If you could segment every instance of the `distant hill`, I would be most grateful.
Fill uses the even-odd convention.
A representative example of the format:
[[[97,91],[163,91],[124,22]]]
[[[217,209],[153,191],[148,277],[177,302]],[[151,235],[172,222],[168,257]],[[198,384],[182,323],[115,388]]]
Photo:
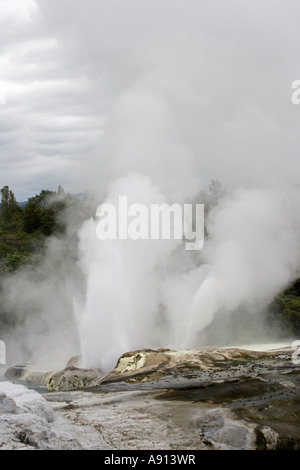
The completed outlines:
[[[79,193],[75,194],[70,194],[71,197],[77,199],[84,197],[85,193]]]

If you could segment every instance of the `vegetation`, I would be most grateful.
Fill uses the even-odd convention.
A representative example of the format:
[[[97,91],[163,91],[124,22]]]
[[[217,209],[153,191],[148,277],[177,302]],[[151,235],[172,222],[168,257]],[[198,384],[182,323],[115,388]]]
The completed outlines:
[[[60,186],[57,191],[42,190],[38,195],[29,198],[26,204],[21,206],[17,203],[14,193],[7,185],[1,189],[0,218],[0,334],[4,335],[13,328],[16,322],[17,313],[6,308],[5,283],[13,275],[25,267],[31,270],[27,271],[28,275],[34,274],[32,268],[39,267],[45,259],[48,243],[51,236],[62,237],[67,230],[66,219],[67,211],[75,211],[77,216],[77,223],[81,224],[79,212],[82,220],[91,213],[86,214],[86,197],[75,198],[68,194]],[[76,248],[77,241],[71,240],[68,235],[68,245]]]
[[[46,238],[54,234],[63,233],[65,228],[62,215],[65,209],[72,199],[70,195],[66,194],[60,186],[58,192],[43,190],[37,195],[28,199],[26,206],[23,210],[17,202],[14,193],[8,186],[4,186],[1,190],[0,231],[0,274],[5,274],[13,272],[20,268],[24,264],[28,263],[30,257],[43,250]]]
[[[300,279],[297,279],[294,283],[279,294],[271,305],[269,311],[269,317],[272,321],[277,323],[282,329],[283,336],[285,334],[295,335],[300,338]]]

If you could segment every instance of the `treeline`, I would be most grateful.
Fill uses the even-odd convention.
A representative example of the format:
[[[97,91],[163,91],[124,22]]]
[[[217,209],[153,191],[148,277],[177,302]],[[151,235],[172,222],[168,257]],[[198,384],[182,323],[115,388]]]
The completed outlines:
[[[27,203],[23,209],[16,200],[14,193],[8,186],[4,186],[1,190],[0,221],[0,274],[9,273],[15,271],[22,265],[26,263],[42,254],[46,238],[54,234],[62,234],[65,229],[65,225],[63,215],[66,207],[77,202],[59,186],[57,193],[56,191],[42,190],[38,195],[29,198]]]

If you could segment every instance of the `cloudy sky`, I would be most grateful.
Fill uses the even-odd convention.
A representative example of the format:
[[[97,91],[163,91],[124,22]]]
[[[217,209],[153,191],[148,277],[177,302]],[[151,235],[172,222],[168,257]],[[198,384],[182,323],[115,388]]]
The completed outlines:
[[[300,107],[291,102],[292,82],[300,78],[300,2],[295,0],[17,0],[0,0],[0,186],[9,185],[20,202],[44,189],[56,190],[59,184],[72,193],[102,188],[115,176],[135,170],[148,174],[155,179],[155,172],[178,179],[178,183],[190,177],[184,172],[184,160],[191,162],[200,184],[206,185],[214,178],[218,178],[225,186],[298,184],[300,171]]]

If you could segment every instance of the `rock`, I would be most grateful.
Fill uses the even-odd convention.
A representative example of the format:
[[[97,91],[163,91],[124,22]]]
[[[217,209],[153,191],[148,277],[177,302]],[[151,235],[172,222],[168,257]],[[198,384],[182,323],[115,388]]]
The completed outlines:
[[[214,410],[208,410],[198,421],[198,430],[202,442],[207,448],[218,449],[248,449],[277,450],[300,449],[299,423],[300,407],[300,367],[292,361],[293,348],[286,348],[269,351],[251,351],[234,348],[220,348],[214,349],[173,351],[169,350],[138,350],[122,355],[113,371],[99,380],[96,388],[100,391],[144,390],[165,389],[165,400],[181,400],[182,408],[188,402],[206,404]]]
[[[78,367],[80,367],[81,363],[81,356],[79,355],[75,355],[77,356],[72,356],[68,361],[66,365],[66,368],[73,366]]]
[[[290,363],[291,352],[287,351],[286,353],[273,351],[252,351],[236,348],[221,348],[217,349],[189,350],[180,350],[174,351],[167,349],[152,350],[148,349],[134,351],[123,354],[120,358],[114,370],[106,376],[99,379],[97,384],[102,385],[115,382],[120,382],[133,383],[154,381],[159,382],[163,385],[163,380],[167,378],[169,383],[172,381],[174,386],[179,386],[182,381],[196,382],[198,385],[217,381],[238,379],[243,376],[255,376],[258,371],[257,367],[261,370],[266,369],[271,366],[274,361],[277,363],[284,361],[287,357]]]
[[[231,417],[228,417],[228,410],[214,409],[206,412],[202,419],[198,421],[199,431],[204,443],[209,447],[233,450],[248,450],[253,448],[252,444],[254,437],[254,433],[253,426],[250,426],[240,421],[235,420]]]
[[[39,448],[43,447],[42,441],[47,440],[51,434],[51,424],[54,420],[54,416],[52,408],[40,394],[21,385],[7,382],[0,382],[0,449]]]
[[[256,432],[256,449],[261,450],[275,450],[277,447],[278,442],[280,438],[279,434],[271,428],[268,426],[258,426]]]
[[[157,351],[149,349],[133,351],[124,354],[120,357],[114,370],[103,378],[99,379],[98,383],[107,383],[115,381],[124,380],[132,383],[144,380],[149,380],[155,376],[157,378],[161,376],[161,372],[167,365],[170,362],[170,358],[165,354],[164,350]]]
[[[73,365],[69,365],[62,370],[56,371],[42,372],[28,369],[28,368],[22,365],[18,365],[8,368],[5,374],[5,378],[14,382],[22,381],[29,385],[37,387],[45,388],[52,391],[66,391],[89,387],[93,385],[95,380],[97,380],[104,375],[100,369],[85,369],[77,367]],[[73,356],[68,362],[68,364],[77,363],[80,361],[80,356]]]
[[[26,366],[24,365],[17,365],[7,368],[7,369],[4,375],[6,376],[4,377],[10,380],[18,380],[22,379],[28,370]]]
[[[17,408],[15,401],[11,398],[7,396],[6,395],[5,393],[1,391],[0,394],[0,414],[15,413]]]
[[[7,369],[5,373],[5,378],[13,382],[17,382],[21,381],[33,386],[40,387],[46,387],[49,377],[53,372],[43,372],[31,370],[23,365],[15,365],[17,366],[12,366]]]
[[[0,384],[0,450],[61,450],[106,449],[110,448],[101,438],[97,429],[87,426],[82,429],[81,425],[69,423],[63,416],[55,415],[51,405],[41,394],[22,385],[2,381]],[[88,441],[92,438],[92,444]]]
[[[289,348],[264,352],[230,348],[211,348],[213,349],[172,351],[167,349],[152,350],[147,349],[128,352],[121,356],[114,370],[103,378],[100,371],[83,369],[71,365],[59,372],[40,373],[27,371],[21,374],[22,380],[37,382],[43,381],[51,392],[44,395],[26,395],[33,390],[18,389],[19,385],[0,383],[0,448],[46,448],[99,449],[109,445],[116,449],[175,449],[282,450],[300,450],[299,426],[300,404],[300,366],[292,361],[293,350]],[[9,385],[16,388],[8,391]],[[55,411],[54,415],[49,403]]]
[[[250,385],[246,388],[247,382],[241,395],[240,399],[236,400],[229,405],[236,418],[244,420],[255,425],[255,431],[256,437],[255,444],[255,448],[261,450],[300,450],[300,444],[299,426],[300,406],[300,379],[299,368],[297,365],[294,369],[288,372],[284,369],[270,370],[269,374],[264,374],[264,380],[259,387],[253,389]],[[285,385],[289,382],[289,386]]]
[[[70,366],[58,372],[55,372],[49,376],[46,385],[46,389],[53,391],[63,391],[74,390],[87,387],[92,386],[96,379],[99,379],[99,371],[95,370],[86,369],[82,369],[72,366]]]
[[[23,374],[22,379],[29,385],[39,387],[46,387],[48,381],[50,376],[54,373],[53,372],[49,372],[45,373],[46,372],[32,371],[28,370]]]

